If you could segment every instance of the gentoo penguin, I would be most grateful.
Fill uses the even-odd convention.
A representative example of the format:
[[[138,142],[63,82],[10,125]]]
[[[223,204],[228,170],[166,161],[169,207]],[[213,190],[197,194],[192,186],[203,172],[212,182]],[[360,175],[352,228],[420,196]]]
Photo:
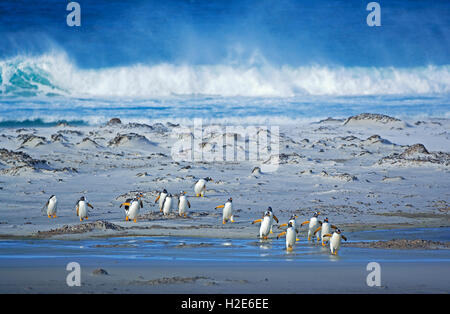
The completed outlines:
[[[178,198],[178,210],[179,216],[183,216],[185,217],[187,216],[186,209],[188,206],[189,208],[191,207],[190,202],[187,200],[186,193],[187,192],[181,191]]]
[[[169,215],[172,208],[172,194],[168,194],[165,198],[162,205],[162,210],[164,215]]]
[[[299,217],[295,215],[291,215],[290,219],[289,219],[288,223],[285,223],[278,226],[278,228],[281,228],[289,225],[289,222],[295,230],[297,230],[296,219],[297,218]],[[297,239],[296,237],[296,241],[299,241],[298,237]],[[298,231],[297,232],[298,234]]]
[[[220,205],[214,208],[216,209],[223,208],[223,224],[227,224],[225,223],[229,220],[234,223],[234,219],[232,211],[232,198],[230,197],[224,205]]]
[[[159,207],[161,213],[162,211],[162,207],[164,206],[162,206],[166,197],[168,194],[167,190],[165,188],[163,191],[159,193],[158,197],[156,198],[155,203],[159,201]]]
[[[278,218],[274,215],[271,207],[268,207],[268,210],[270,214],[271,219],[270,220],[270,233],[273,233],[272,229],[273,225],[273,220],[275,220],[278,224],[279,222]]]
[[[88,220],[88,206],[93,209],[94,207],[88,202],[87,201],[84,196],[81,196],[76,205],[76,209],[77,217],[78,215],[81,222],[84,219]]]
[[[121,207],[124,206],[126,216],[125,220],[128,221],[128,220],[132,220],[137,223],[137,218],[139,214],[141,208],[143,208],[143,203],[141,199],[143,196],[143,194],[138,194],[132,199],[128,199],[123,203],[119,206]]]
[[[42,212],[45,213],[48,217],[49,218],[56,218],[57,206],[57,199],[55,195],[51,195],[44,206],[43,205]]]
[[[320,215],[320,212],[315,212],[312,218],[308,221],[304,221],[301,225],[302,226],[306,224],[309,224],[308,235],[308,241],[310,241],[312,236],[313,236],[315,230],[319,227],[321,222],[319,221],[317,217]],[[318,234],[317,236],[317,240],[319,243],[320,239],[320,237]]]
[[[325,246],[329,240],[330,239],[327,235],[326,237],[325,234],[331,234],[331,228],[336,229],[338,228],[334,225],[331,225],[329,222],[328,218],[326,217],[319,227],[314,231],[314,235],[320,230],[321,230],[322,238],[322,246]]]
[[[259,234],[259,238],[266,239],[268,239],[268,236],[270,232],[271,224],[270,226],[271,217],[271,213],[268,209],[264,214],[262,219],[258,219],[252,222],[252,224],[259,222],[261,222]]]
[[[297,231],[295,227],[290,220],[289,223],[287,225],[288,227],[286,231],[284,231],[277,236],[277,238],[278,240],[281,236],[286,235],[286,247],[287,251],[292,251],[297,239],[296,234],[297,236]]]
[[[339,248],[340,250],[341,243],[341,239],[343,239],[347,242],[347,238],[343,235],[342,234],[340,229],[336,229],[336,230],[332,235],[330,234],[324,234],[324,236],[331,237],[330,242],[330,248],[331,254],[336,255],[337,255]]]
[[[194,187],[194,190],[196,197],[200,197],[198,196],[204,197],[204,193],[206,190],[206,182],[210,181],[214,181],[209,177],[205,177],[205,178],[198,180]]]

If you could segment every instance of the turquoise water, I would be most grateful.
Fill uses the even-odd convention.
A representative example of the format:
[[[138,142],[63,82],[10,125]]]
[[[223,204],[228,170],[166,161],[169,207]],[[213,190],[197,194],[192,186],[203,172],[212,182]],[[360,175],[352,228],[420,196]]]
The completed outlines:
[[[125,1],[85,0],[81,3],[82,27],[66,26],[67,3],[57,0],[29,1],[0,1],[0,127],[52,125],[62,120],[75,124],[100,124],[116,116],[125,121],[181,121],[196,118],[242,124],[260,122],[280,123],[295,120],[316,120],[330,116],[341,117],[367,112],[387,114],[401,118],[450,117],[450,67],[448,1],[412,1],[392,0],[381,4],[382,27],[367,27],[367,3],[358,0],[276,1],[269,0],[195,1],[172,0],[163,2],[138,0]]]

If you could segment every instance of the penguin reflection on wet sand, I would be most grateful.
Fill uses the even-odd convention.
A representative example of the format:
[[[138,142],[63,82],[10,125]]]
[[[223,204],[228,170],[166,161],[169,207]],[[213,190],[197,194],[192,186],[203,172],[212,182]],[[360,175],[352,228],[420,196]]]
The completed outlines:
[[[224,205],[220,205],[214,208],[216,209],[223,208],[223,224],[227,224],[226,223],[229,219],[231,222],[235,222],[234,219],[232,211],[232,198],[230,197]]]
[[[57,210],[57,199],[55,195],[51,195],[42,209],[42,212],[48,216],[48,218],[57,218],[56,214]]]
[[[86,207],[90,207],[91,209],[95,209],[94,208],[89,202],[88,203],[84,196],[81,196],[79,200],[77,201],[76,206],[76,212],[81,222],[84,219],[88,220],[88,208]]]
[[[143,208],[143,203],[141,199],[143,196],[143,194],[139,193],[140,194],[136,194],[135,198],[131,199],[132,198],[126,199],[126,201],[120,205],[120,209],[123,205],[125,210],[126,216],[125,220],[128,221],[128,220],[132,220],[137,223],[137,218],[139,214],[141,208]]]

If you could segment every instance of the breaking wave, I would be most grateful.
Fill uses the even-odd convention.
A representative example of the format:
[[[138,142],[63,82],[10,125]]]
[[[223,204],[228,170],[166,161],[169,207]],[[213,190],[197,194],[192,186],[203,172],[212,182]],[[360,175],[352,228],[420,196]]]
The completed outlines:
[[[53,53],[35,57],[17,57],[0,61],[0,96],[47,96],[60,95],[68,97],[129,97],[138,98],[189,95],[211,95],[229,97],[239,96],[250,97],[289,97],[301,95],[352,96],[361,95],[403,95],[448,94],[450,90],[450,65],[407,68],[383,67],[363,67],[321,66],[317,65],[296,67],[288,66],[273,66],[265,62],[261,64],[243,64],[239,65],[229,64],[205,65],[162,64],[152,65],[137,64],[132,66],[95,69],[82,69],[73,64],[64,53]]]

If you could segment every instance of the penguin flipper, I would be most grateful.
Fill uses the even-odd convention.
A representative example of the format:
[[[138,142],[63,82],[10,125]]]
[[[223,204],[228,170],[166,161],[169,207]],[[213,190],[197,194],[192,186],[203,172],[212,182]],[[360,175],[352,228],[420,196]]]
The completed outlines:
[[[191,208],[190,202],[188,201],[187,200],[188,207]]]
[[[278,240],[281,236],[282,236],[286,234],[286,231],[284,231],[280,233],[277,237]]]
[[[309,220],[307,221],[303,221],[305,222],[301,223],[301,226],[308,224],[310,221]]]
[[[94,209],[94,207],[89,203],[86,204],[92,209]]]
[[[254,221],[251,223],[254,224],[262,221],[262,219],[258,219]]]
[[[273,216],[274,219],[278,224],[279,222],[278,218],[274,215]]]
[[[347,241],[347,238],[343,235],[341,235],[342,238],[346,241]]]
[[[159,194],[155,200],[155,204],[160,198],[161,194]]]
[[[314,235],[316,235],[316,234],[322,227],[321,226],[319,227],[314,231]]]

